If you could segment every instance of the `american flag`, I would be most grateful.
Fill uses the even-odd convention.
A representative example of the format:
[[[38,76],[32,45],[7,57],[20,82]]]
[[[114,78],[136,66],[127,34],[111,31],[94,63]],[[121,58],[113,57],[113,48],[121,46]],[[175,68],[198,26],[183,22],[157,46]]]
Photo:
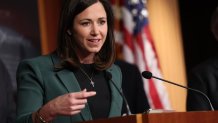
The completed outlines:
[[[146,0],[110,0],[114,11],[115,17],[115,36],[117,43],[119,43],[123,45],[123,56],[126,61],[136,64],[141,72],[147,70],[147,71],[151,71],[155,76],[161,77],[160,67],[159,66],[157,54],[155,49],[153,40],[149,29],[148,16],[148,12],[146,8]],[[148,80],[143,79],[144,81],[144,88],[151,108],[156,109],[171,109],[167,91],[165,87],[162,83],[163,82],[158,82],[159,80],[152,79]]]

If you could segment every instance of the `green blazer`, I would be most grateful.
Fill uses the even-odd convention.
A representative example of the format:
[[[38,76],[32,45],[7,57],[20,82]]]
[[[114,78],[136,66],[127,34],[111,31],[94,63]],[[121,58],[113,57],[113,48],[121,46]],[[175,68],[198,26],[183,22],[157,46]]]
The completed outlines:
[[[32,123],[32,117],[31,119],[32,112],[37,111],[40,107],[58,96],[68,93],[82,91],[75,76],[73,72],[69,70],[65,69],[58,71],[54,71],[54,64],[59,63],[59,58],[53,54],[49,54],[51,55],[41,56],[33,59],[25,60],[20,63],[18,67],[17,74],[18,89],[17,120],[16,118],[17,123]],[[83,121],[92,120],[92,116],[88,104],[86,104],[85,108],[79,114],[72,116],[59,116],[54,119],[53,123],[68,123],[79,122]],[[111,105],[110,110],[109,117],[121,116],[122,105],[123,101],[121,96],[111,82],[109,82],[110,87],[111,91]],[[121,88],[121,82],[122,78],[120,69],[115,65],[111,65],[113,66],[106,70],[112,74],[112,79],[115,83],[117,87]]]

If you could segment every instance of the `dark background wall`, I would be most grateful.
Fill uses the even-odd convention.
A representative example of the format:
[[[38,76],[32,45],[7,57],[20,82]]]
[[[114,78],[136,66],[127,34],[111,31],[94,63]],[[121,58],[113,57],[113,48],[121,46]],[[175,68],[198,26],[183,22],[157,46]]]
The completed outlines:
[[[0,25],[11,29],[15,31],[21,35],[26,39],[31,42],[35,46],[39,49],[40,49],[40,42],[39,25],[37,0],[24,0],[20,1],[14,0],[0,0]]]
[[[202,0],[179,0],[180,14],[181,21],[182,33],[184,44],[185,59],[187,72],[195,66],[200,63],[213,56],[218,55],[218,41],[216,41],[211,31],[210,26],[211,16],[215,8],[218,4],[218,0],[206,0],[208,1]]]

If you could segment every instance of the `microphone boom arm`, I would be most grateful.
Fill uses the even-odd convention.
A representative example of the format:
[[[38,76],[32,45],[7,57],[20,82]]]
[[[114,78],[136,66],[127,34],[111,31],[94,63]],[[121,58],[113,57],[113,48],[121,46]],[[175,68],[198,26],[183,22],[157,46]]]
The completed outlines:
[[[214,111],[214,108],[210,100],[205,93],[202,92],[196,89],[191,88],[183,86],[179,84],[174,83],[167,80],[162,79],[154,76],[151,77],[154,78],[155,78],[159,80],[164,81],[171,84],[179,86],[183,88],[197,92],[203,95],[208,101],[212,111]]]

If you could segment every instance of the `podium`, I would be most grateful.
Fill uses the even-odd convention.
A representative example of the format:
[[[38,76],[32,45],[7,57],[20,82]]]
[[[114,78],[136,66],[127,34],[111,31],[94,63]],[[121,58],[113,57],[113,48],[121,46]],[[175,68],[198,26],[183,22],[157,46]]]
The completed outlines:
[[[194,112],[174,112],[160,113],[142,114],[137,114],[128,116],[118,117],[114,117],[112,118],[95,120],[82,122],[80,123],[218,123],[218,111],[200,111],[196,112],[192,111]]]

